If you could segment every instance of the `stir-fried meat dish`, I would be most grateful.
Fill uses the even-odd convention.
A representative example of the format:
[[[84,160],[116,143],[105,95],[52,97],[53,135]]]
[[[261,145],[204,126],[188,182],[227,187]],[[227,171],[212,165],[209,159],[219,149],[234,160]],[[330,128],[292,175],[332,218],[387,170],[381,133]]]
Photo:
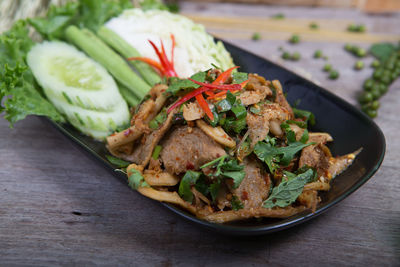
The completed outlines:
[[[308,132],[307,127],[314,123],[313,114],[308,111],[292,108],[287,101],[278,80],[269,81],[258,75],[237,72],[232,68],[224,72],[215,69],[195,74],[189,79],[169,78],[167,84],[160,84],[153,87],[149,94],[135,110],[129,128],[108,137],[106,146],[114,156],[130,162],[127,171],[129,185],[144,195],[153,199],[178,205],[205,220],[219,223],[256,217],[284,218],[306,210],[315,211],[320,199],[317,192],[330,190],[330,181],[348,167],[353,161],[358,152],[334,158],[326,144],[334,139],[327,133]]]

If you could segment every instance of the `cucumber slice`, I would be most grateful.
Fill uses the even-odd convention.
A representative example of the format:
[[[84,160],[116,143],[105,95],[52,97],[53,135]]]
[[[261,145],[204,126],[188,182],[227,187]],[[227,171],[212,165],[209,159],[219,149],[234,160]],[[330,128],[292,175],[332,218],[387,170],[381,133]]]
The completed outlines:
[[[35,45],[29,52],[27,56],[27,61],[36,79],[43,89],[44,93],[50,101],[61,113],[65,115],[70,123],[82,132],[97,139],[101,140],[120,127],[128,125],[130,116],[128,106],[119,92],[116,82],[104,68],[96,62],[72,46],[65,43],[56,42],[45,42]]]
[[[112,109],[117,103],[121,102],[122,98],[118,91],[117,85],[114,80],[102,66],[72,46],[62,42],[57,42],[45,42],[35,45],[30,51],[27,56],[27,63],[32,70],[38,82],[44,90],[45,93],[48,98],[56,98],[61,101],[65,101],[72,105],[76,105],[85,108],[102,111],[107,111]]]
[[[69,122],[74,126],[84,133],[97,139],[101,139],[107,136],[121,126],[129,124],[129,118],[130,116],[127,104],[123,101],[114,107],[114,110],[106,112],[102,111],[89,110],[78,106],[74,106],[66,102],[60,101],[57,99],[51,99],[52,104],[56,106],[57,109],[67,117]],[[99,136],[100,132],[103,135]]]

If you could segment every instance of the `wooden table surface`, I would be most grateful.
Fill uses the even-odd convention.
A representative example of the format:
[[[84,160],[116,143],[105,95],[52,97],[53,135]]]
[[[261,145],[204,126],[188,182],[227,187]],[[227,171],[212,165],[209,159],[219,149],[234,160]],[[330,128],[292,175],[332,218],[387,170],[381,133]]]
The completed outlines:
[[[400,127],[400,79],[381,100],[382,104],[376,121],[385,134],[387,143],[386,157],[379,171],[362,187],[335,207],[311,221],[287,230],[265,236],[249,238],[234,238],[207,231],[178,217],[157,203],[134,192],[78,149],[57,131],[36,117],[30,117],[16,124],[14,129],[9,129],[5,120],[0,121],[0,265],[6,266],[37,265],[43,266],[66,265],[153,265],[158,266],[219,265],[328,266],[400,266],[400,138],[397,133]],[[356,59],[342,51],[342,42],[303,42],[295,46],[288,45],[284,40],[264,40],[256,42],[242,38],[228,40],[235,44],[262,56],[278,61],[278,47],[283,46],[291,51],[300,50],[304,58],[295,63],[284,63],[288,68],[311,73],[313,78],[334,93],[355,104],[355,95],[364,80],[373,71],[368,67],[358,73],[351,69]],[[365,15],[353,10],[247,6],[228,4],[198,4],[188,3],[183,5],[183,11],[188,14],[207,15],[251,15],[265,17],[281,12],[292,18],[329,18],[352,20],[365,23],[370,30],[399,34],[399,14],[388,17]],[[325,61],[312,59],[314,49],[322,49],[331,63],[339,69],[341,76],[337,81],[329,81],[321,70]]]

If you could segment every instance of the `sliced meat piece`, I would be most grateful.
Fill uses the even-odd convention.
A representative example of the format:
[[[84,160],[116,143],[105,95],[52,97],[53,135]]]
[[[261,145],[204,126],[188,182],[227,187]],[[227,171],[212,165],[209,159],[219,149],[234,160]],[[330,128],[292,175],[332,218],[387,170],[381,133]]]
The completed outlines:
[[[198,102],[190,102],[186,104],[185,104],[183,108],[183,116],[186,121],[192,121],[197,120],[203,118],[205,114],[204,112],[197,103]]]
[[[329,175],[328,169],[330,165],[329,161],[332,156],[329,149],[324,145],[326,142],[334,140],[329,134],[325,133],[310,133],[308,142],[315,142],[316,144],[306,147],[302,150],[301,155],[299,161],[299,167],[302,167],[306,165],[317,169],[318,177],[324,176],[322,177],[328,177]]]
[[[138,142],[134,144],[132,154],[128,155],[129,156],[123,157],[127,160],[144,167],[149,163],[152,154],[155,147],[159,142],[172,125],[172,119],[175,113],[176,112],[170,112],[166,120],[159,129],[155,130],[148,135],[144,135],[142,139]]]
[[[315,190],[304,190],[299,196],[297,200],[300,204],[305,206],[315,212],[317,205],[320,201],[320,199],[318,196],[318,192]]]
[[[240,199],[244,206],[244,209],[256,208],[261,207],[262,203],[268,196],[270,188],[271,182],[269,174],[263,172],[262,168],[256,159],[252,158],[246,157],[244,161],[246,175],[238,188],[233,190],[233,193]]]
[[[284,95],[281,83],[277,80],[273,80],[272,83],[272,84],[276,91],[276,100],[275,100],[277,103],[288,111],[289,117],[291,119],[295,118],[294,117],[293,111],[291,107],[287,101],[286,97]]]
[[[317,143],[319,144],[309,146],[304,148],[302,151],[299,162],[299,166],[300,168],[306,165],[315,168],[318,174],[318,178],[322,176],[327,177],[328,173],[330,154],[326,153],[326,150],[324,145],[320,143]]]
[[[163,140],[161,144],[163,148],[160,155],[162,161],[165,167],[168,172],[178,174],[186,172],[188,170],[198,170],[202,165],[226,154],[225,150],[199,128],[193,128],[186,126],[182,126],[171,130]]]
[[[214,212],[212,213],[205,213],[197,212],[197,216],[202,219],[212,222],[217,223],[224,223],[232,221],[242,220],[250,218],[258,218],[262,217],[271,218],[286,218],[303,211],[308,209],[304,206],[299,206],[295,207],[289,206],[284,208],[277,208],[269,209],[260,207],[258,208],[234,210]]]
[[[219,209],[222,210],[226,207],[231,207],[231,203],[232,195],[229,190],[228,186],[224,183],[221,183],[216,200],[216,204]]]
[[[247,106],[249,105],[258,103],[263,100],[268,96],[272,96],[272,91],[269,87],[269,82],[265,80],[266,79],[256,74],[249,74],[248,77],[249,81],[246,86],[245,91],[240,94],[239,97],[243,105]]]
[[[333,178],[338,175],[349,167],[353,162],[356,157],[362,150],[362,147],[354,152],[346,155],[333,158],[330,159],[329,174],[329,180]]]
[[[274,103],[267,104],[260,105],[261,111],[259,114],[255,115],[250,112],[247,113],[246,121],[248,126],[249,132],[249,136],[252,141],[250,146],[253,147],[257,142],[262,140],[266,137],[269,132],[271,127],[270,123],[272,122],[279,125],[283,122],[287,120],[289,116],[287,110],[283,108],[278,104]],[[274,133],[278,133],[276,130]]]
[[[249,132],[249,136],[251,140],[251,147],[254,147],[257,142],[262,140],[266,137],[269,132],[269,122],[268,120],[264,120],[264,116],[255,115],[249,112],[247,114],[246,121],[248,128]]]
[[[213,127],[202,120],[198,120],[197,119],[196,124],[201,130],[215,141],[220,144],[227,147],[232,148],[236,147],[236,142],[225,132],[221,126]]]

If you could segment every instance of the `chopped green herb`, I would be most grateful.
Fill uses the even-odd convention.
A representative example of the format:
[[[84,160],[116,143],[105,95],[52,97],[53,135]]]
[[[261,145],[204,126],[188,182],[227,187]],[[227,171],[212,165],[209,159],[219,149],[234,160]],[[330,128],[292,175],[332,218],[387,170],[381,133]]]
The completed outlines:
[[[191,89],[195,89],[200,87],[200,85],[196,84],[193,82],[187,79],[182,79],[175,77],[171,77],[170,80],[169,86],[167,90],[167,92],[173,94],[171,95],[176,95],[180,92],[182,91],[186,92]],[[200,82],[204,82],[206,77],[206,72],[199,72],[189,77],[192,79]]]
[[[149,122],[149,127],[152,129],[156,129],[160,127],[165,121],[167,118],[167,113],[166,108],[163,108],[160,112],[154,119]]]
[[[125,161],[121,159],[114,157],[110,155],[105,155],[105,156],[109,162],[118,167],[119,168],[123,168],[128,166],[129,164],[130,166],[130,162]]]
[[[311,126],[315,125],[315,115],[311,112],[309,111],[296,108],[293,108],[293,111],[296,118],[299,118],[305,120],[305,122],[310,124]]]
[[[244,167],[243,165],[239,165],[237,160],[233,159],[227,160],[229,156],[225,155],[210,162],[200,167],[201,169],[207,167],[213,167],[217,170],[210,176],[220,177],[220,176],[233,179],[234,183],[234,188],[237,188],[245,177]]]
[[[232,74],[233,80],[232,84],[239,84],[247,80],[248,80],[248,73],[242,72],[235,72]]]
[[[244,208],[243,204],[239,199],[238,197],[234,195],[231,200],[231,203],[232,209],[236,211]]]
[[[190,203],[192,203],[193,199],[193,194],[191,190],[191,187],[195,185],[201,174],[200,172],[191,171],[187,171],[183,177],[180,183],[178,191],[179,195],[186,201]]]
[[[286,207],[295,202],[299,195],[302,193],[304,186],[314,178],[314,171],[311,169],[309,169],[303,173],[296,175],[298,176],[289,175],[290,178],[286,180],[282,180],[282,182],[277,186],[273,188],[272,192],[268,198],[268,199],[264,201],[263,206],[265,208],[282,207]]]
[[[218,194],[220,187],[220,183],[221,185],[220,181],[217,181],[213,183],[208,187],[210,188],[208,188],[213,201],[214,202],[215,202],[218,195]]]
[[[132,189],[136,190],[141,187],[149,187],[149,185],[145,182],[144,178],[141,173],[137,170],[135,169],[131,169],[130,172],[130,174],[128,178],[128,184]]]
[[[295,135],[293,131],[287,131],[287,141],[288,145],[284,147],[276,147],[266,142],[258,142],[254,148],[254,152],[259,159],[266,163],[271,173],[275,172],[275,170],[280,166],[277,164],[281,164],[286,167],[294,157],[296,153],[304,148],[315,143],[305,143],[308,138],[308,132],[309,131],[305,130],[300,142],[296,140]]]
[[[250,107],[250,112],[252,112],[254,114],[258,114],[262,111],[260,109],[253,106]]]
[[[154,148],[152,155],[152,157],[155,161],[156,160],[159,158],[160,153],[162,149],[162,146],[158,145]]]

